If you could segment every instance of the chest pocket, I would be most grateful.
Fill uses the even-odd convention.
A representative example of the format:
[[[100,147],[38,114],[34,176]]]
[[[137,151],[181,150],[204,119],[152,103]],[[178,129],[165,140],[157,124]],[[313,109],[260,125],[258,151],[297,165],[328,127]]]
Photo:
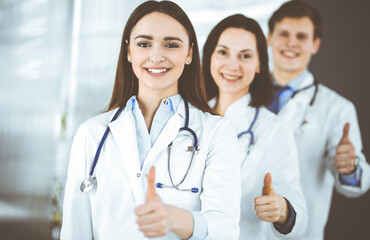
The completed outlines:
[[[326,138],[326,134],[324,127],[324,119],[320,119],[320,116],[311,112],[308,113],[299,129],[295,133],[296,142],[299,153],[298,153],[301,159],[303,154],[305,155],[304,158],[316,159],[321,159],[322,155],[325,150],[326,142],[325,144]],[[306,164],[313,164],[312,161],[300,161],[300,163],[303,167]],[[309,151],[313,149],[315,151]]]
[[[315,140],[312,138],[316,138],[316,140],[318,140],[317,138],[323,134],[324,133],[320,133],[320,130],[322,123],[320,124],[321,120],[320,122],[319,116],[316,115],[311,106],[309,108],[302,121],[301,120],[300,126],[296,129],[295,134],[295,135],[298,139],[299,140],[308,139],[306,140],[311,141]]]
[[[176,138],[172,143],[171,147],[167,151],[167,165],[168,171],[170,171],[173,182],[175,185],[181,182],[185,175],[188,175],[184,181],[185,182],[190,174],[193,167],[195,159],[196,159],[197,151],[192,152],[193,148],[194,142],[191,134],[186,132],[182,131]]]

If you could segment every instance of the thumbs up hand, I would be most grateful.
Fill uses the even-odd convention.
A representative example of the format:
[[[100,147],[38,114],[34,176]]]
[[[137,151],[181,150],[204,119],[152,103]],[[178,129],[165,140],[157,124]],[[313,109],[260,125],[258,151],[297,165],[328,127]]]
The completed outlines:
[[[140,206],[135,209],[135,213],[137,217],[136,223],[137,222],[139,226],[139,230],[143,232],[146,237],[157,237],[165,235],[170,231],[171,225],[170,227],[169,214],[167,208],[167,206],[163,204],[160,198],[157,194],[155,190],[155,168],[152,166],[147,176],[148,186],[146,197],[146,202]]]
[[[272,222],[277,222],[282,225],[286,220],[288,215],[288,209],[286,200],[280,195],[275,192],[271,184],[272,182],[272,178],[270,173],[266,173],[264,180],[264,184],[262,192],[262,196],[255,198],[255,210],[257,215],[261,221]]]
[[[355,163],[356,158],[355,149],[354,145],[350,142],[349,136],[350,124],[346,123],[343,129],[343,134],[341,139],[336,149],[337,153],[334,157],[335,161],[335,165],[337,169],[340,174],[350,174],[354,172],[356,170]]]

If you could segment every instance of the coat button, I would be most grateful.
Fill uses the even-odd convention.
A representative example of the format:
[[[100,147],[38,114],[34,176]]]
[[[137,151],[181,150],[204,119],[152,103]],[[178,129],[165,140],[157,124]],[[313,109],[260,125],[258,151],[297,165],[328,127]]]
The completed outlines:
[[[137,177],[140,178],[141,176],[141,174],[139,173],[137,173]]]

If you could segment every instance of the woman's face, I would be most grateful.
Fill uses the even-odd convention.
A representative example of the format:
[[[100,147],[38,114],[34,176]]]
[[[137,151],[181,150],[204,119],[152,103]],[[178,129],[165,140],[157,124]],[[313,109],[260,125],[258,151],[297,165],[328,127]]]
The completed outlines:
[[[157,12],[153,12],[146,15],[141,19],[137,23],[132,30],[130,38],[130,43],[128,47],[128,60],[132,63],[132,67],[135,74],[139,81],[139,94],[144,94],[153,92],[169,96],[178,93],[178,80],[182,74],[185,64],[190,64],[192,59],[192,50],[189,46],[189,38],[185,28],[175,19],[165,14]]]
[[[219,94],[231,94],[236,97],[241,97],[248,93],[250,85],[254,78],[256,73],[259,73],[260,69],[259,58],[257,50],[256,38],[253,33],[240,28],[228,28],[221,34],[215,49],[211,57],[210,66],[211,74],[215,82],[219,89]]]

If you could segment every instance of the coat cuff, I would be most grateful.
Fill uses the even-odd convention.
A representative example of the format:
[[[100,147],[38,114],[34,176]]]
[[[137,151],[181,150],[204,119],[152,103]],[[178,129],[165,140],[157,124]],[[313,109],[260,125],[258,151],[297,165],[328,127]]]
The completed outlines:
[[[205,218],[200,212],[190,211],[193,217],[194,225],[193,229],[193,233],[190,239],[188,240],[201,240],[206,239],[206,238],[208,234],[208,230],[207,223]]]
[[[286,198],[283,198],[287,201],[288,209],[288,216],[286,220],[283,224],[279,224],[278,222],[273,223],[275,229],[280,233],[285,235],[291,232],[295,224],[296,220],[296,213],[293,207],[290,203]]]

